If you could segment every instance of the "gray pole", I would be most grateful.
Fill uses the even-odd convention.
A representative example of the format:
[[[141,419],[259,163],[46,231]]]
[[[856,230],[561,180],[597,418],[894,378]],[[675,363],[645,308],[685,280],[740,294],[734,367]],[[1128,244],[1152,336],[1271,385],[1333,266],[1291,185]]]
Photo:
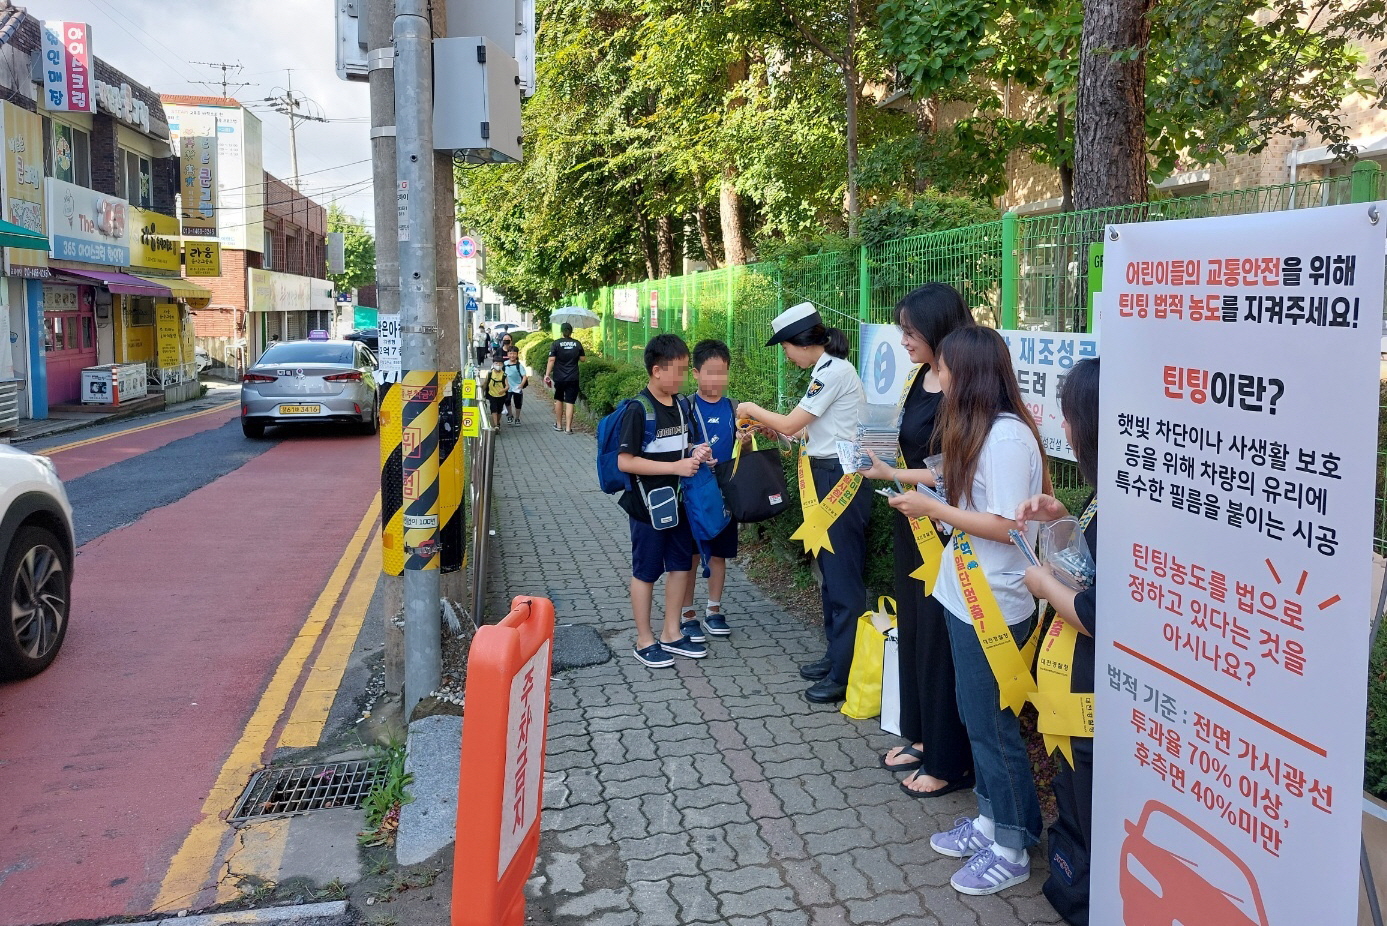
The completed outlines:
[[[399,270],[397,233],[397,208],[394,65],[395,56],[392,35],[395,14],[394,0],[369,0],[366,10],[367,15],[369,76],[376,254],[377,307],[383,316],[399,313]],[[385,590],[385,649],[384,664],[386,693],[402,697],[404,682],[403,633],[397,618],[403,607],[401,578],[382,573]],[[399,489],[382,485],[383,494]]]
[[[441,626],[438,512],[438,376],[434,215],[434,158],[432,134],[432,33],[425,0],[397,0],[394,26],[398,199],[397,235],[399,248],[402,367],[404,372],[402,397],[405,450],[403,455],[405,567],[404,571],[405,651],[404,714],[407,722],[417,702],[439,686],[441,679]]]

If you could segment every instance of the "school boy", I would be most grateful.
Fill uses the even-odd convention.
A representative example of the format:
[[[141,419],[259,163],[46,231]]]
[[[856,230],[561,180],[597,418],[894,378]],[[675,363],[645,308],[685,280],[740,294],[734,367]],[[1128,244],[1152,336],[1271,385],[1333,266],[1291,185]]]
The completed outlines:
[[[493,427],[500,429],[501,413],[505,410],[508,398],[507,378],[503,368],[502,358],[497,354],[492,357],[492,365],[485,378],[484,383]]]
[[[714,465],[730,460],[738,437],[734,404],[725,396],[731,357],[727,344],[719,340],[709,339],[696,344],[692,355],[693,375],[698,389],[690,402],[703,440],[709,445]],[[707,543],[704,552],[708,557],[707,600],[703,622],[699,621],[694,603],[697,578],[701,557],[696,550],[693,560],[693,569],[681,616],[681,631],[695,642],[705,642],[707,635],[730,636],[731,629],[722,610],[720,599],[725,585],[727,560],[736,557],[738,550],[738,525],[733,521],[716,537]],[[749,432],[743,439],[750,440]]]
[[[508,357],[503,367],[507,380],[508,391],[507,400],[507,417],[514,426],[519,426],[524,396],[524,390],[528,385],[528,372],[520,361],[518,348],[510,347],[508,353]]]
[[[675,334],[660,334],[650,340],[643,353],[649,381],[636,402],[629,405],[621,425],[617,468],[633,477],[634,488],[624,492],[618,502],[629,515],[632,554],[631,607],[636,630],[635,659],[650,667],[671,667],[674,655],[697,659],[706,657],[706,647],[681,632],[679,614],[692,576],[693,538],[684,513],[679,509],[677,523],[664,529],[655,528],[647,502],[678,492],[680,476],[692,476],[712,455],[706,444],[691,450],[694,423],[688,420],[687,405],[678,395],[688,373],[689,353],[686,343]],[[663,573],[665,580],[664,620],[658,638],[651,626],[654,585]],[[647,442],[646,409],[654,410],[653,439]]]

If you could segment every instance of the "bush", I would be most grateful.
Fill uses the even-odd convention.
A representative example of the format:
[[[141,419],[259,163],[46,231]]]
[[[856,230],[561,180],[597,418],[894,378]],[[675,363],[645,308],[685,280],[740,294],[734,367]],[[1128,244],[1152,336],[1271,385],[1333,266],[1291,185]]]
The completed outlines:
[[[523,364],[538,375],[542,376],[553,339],[542,332],[536,332],[527,337],[520,349],[521,359]]]

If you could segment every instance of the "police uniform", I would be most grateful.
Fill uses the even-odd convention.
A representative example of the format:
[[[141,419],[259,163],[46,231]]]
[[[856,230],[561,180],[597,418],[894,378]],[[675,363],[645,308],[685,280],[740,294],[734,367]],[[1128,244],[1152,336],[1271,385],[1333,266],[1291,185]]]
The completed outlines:
[[[865,572],[865,534],[872,507],[871,493],[864,484],[827,531],[834,552],[823,550],[815,557],[822,577],[821,595],[827,644],[826,656],[831,665],[825,682],[845,687],[851,666],[857,618],[864,612],[866,601]],[[855,440],[863,389],[854,364],[825,352],[812,369],[810,382],[798,406],[816,416],[806,427],[806,446],[815,493],[822,500],[845,475],[836,451],[837,440]],[[772,322],[774,334],[767,346],[777,344],[822,323],[822,319],[808,302],[784,311]]]

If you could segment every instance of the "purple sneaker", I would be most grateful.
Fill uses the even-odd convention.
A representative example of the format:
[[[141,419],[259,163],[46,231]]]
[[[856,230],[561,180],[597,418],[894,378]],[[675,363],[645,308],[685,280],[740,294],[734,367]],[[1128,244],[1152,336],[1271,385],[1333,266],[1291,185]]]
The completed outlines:
[[[930,844],[933,849],[943,855],[956,858],[969,858],[991,845],[991,841],[987,839],[974,827],[972,818],[956,818],[954,829],[933,835],[930,840]]]
[[[960,893],[971,895],[989,895],[1025,881],[1031,876],[1029,855],[1020,864],[1014,864],[996,854],[992,846],[988,846],[972,857],[966,865],[952,876],[951,885]]]

